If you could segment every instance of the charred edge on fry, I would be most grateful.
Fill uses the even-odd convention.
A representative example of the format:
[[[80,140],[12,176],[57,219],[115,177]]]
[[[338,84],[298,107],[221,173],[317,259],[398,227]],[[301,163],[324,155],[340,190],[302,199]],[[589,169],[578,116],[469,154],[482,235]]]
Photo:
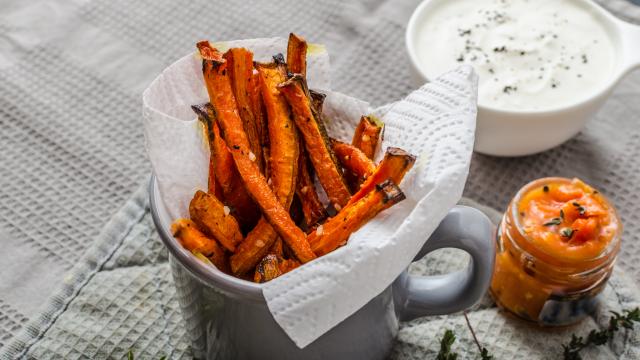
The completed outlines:
[[[279,65],[286,65],[286,61],[282,53],[278,53],[272,57],[275,63]]]
[[[401,157],[404,161],[403,165],[406,167],[407,166],[414,164],[416,160],[416,156],[411,154],[404,150],[400,148],[394,147],[388,147],[385,156],[392,156]]]
[[[326,94],[316,91],[309,89],[310,99],[311,97],[311,103],[317,112],[319,116],[322,116],[322,113],[324,101],[326,97]]]
[[[209,140],[210,141],[215,138],[215,134],[213,130],[213,121],[215,121],[216,114],[213,106],[209,103],[205,103],[201,104],[195,105],[190,106],[198,118],[205,126]]]
[[[383,194],[383,203],[386,204],[390,202],[394,204],[403,200],[406,198],[404,194],[398,186],[391,180],[387,180],[379,184],[376,184],[375,187],[377,191],[381,191]]]

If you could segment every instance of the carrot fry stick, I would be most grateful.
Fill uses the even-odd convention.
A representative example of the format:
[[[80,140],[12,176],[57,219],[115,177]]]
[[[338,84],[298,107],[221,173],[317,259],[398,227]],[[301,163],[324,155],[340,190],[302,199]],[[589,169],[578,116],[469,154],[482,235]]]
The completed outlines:
[[[279,267],[281,274],[284,274],[300,266],[300,262],[294,259],[280,259]]]
[[[185,248],[193,253],[201,253],[207,258],[220,270],[224,272],[228,272],[228,266],[227,257],[222,247],[220,247],[216,241],[208,237],[199,230],[197,229],[196,225],[193,221],[186,219],[178,219],[171,225],[171,231],[173,235],[181,244]]]
[[[301,265],[297,260],[289,259],[284,259],[280,256],[273,254],[268,254],[262,259],[256,267],[256,270],[254,274],[254,282],[261,283],[267,282],[292,270]]]
[[[203,124],[208,144],[209,144],[210,154],[208,174],[208,192],[213,194],[218,197],[222,198],[223,196],[219,182],[216,181],[215,170],[214,141],[215,136],[213,130],[211,122],[211,116],[207,113],[211,110],[210,104],[191,105],[191,107],[198,117],[199,121]]]
[[[256,267],[254,278],[254,282],[263,283],[271,280],[281,275],[279,264],[278,256],[271,254],[265,256]]]
[[[315,190],[315,186],[309,170],[309,161],[303,144],[301,144],[300,158],[299,163],[298,179],[296,193],[301,203],[305,222],[308,227],[312,226],[321,220],[327,217],[327,213]]]
[[[352,144],[361,150],[371,159],[373,159],[384,125],[382,121],[372,115],[362,116],[360,121],[355,130],[353,135]]]
[[[415,162],[416,157],[401,149],[393,147],[388,147],[383,159],[378,165],[375,170],[362,184],[360,188],[351,198],[349,205],[356,202],[365,196],[370,192],[378,185],[389,179],[393,181],[396,184],[400,184],[407,171],[409,171]]]
[[[303,136],[307,152],[320,182],[328,196],[330,201],[336,209],[343,207],[349,201],[350,193],[344,180],[339,166],[330,145],[329,140],[321,120],[311,105],[304,82],[300,75],[296,74],[278,87],[287,99],[292,108],[295,123]]]
[[[275,55],[273,64],[257,64],[257,69],[259,73],[263,100],[267,114],[270,149],[270,176],[275,194],[281,201],[285,209],[289,208],[294,195],[298,169],[299,148],[297,131],[291,118],[289,109],[286,100],[280,92],[277,85],[285,80],[286,74],[285,65],[279,57]]]
[[[269,251],[270,254],[273,254],[281,258],[284,256],[283,242],[279,237],[274,243]]]
[[[267,113],[268,123],[269,152],[270,156],[268,172],[271,180],[273,191],[284,209],[289,209],[294,196],[297,179],[299,148],[297,131],[290,117],[289,108],[277,87],[280,82],[284,81],[285,75],[285,68],[281,60],[270,64],[257,64],[257,68],[260,75],[260,82],[262,99]],[[261,220],[253,231],[247,236],[231,259],[232,272],[237,273],[243,273],[254,267],[268,252],[277,237],[273,230],[269,231],[268,226],[262,223],[267,221]]]
[[[268,167],[269,149],[268,126],[262,96],[260,80],[260,75],[257,71],[252,74],[249,95],[251,101],[252,111],[253,111],[255,124],[258,134],[259,141],[262,147],[263,160],[264,162],[265,176],[268,177]]]
[[[224,61],[220,60],[219,53],[207,42],[199,42],[198,47],[203,58],[203,71],[205,82],[211,102],[215,109],[226,140],[241,178],[248,192],[261,209],[265,218],[295,253],[297,258],[304,263],[313,260],[315,256],[311,250],[304,234],[291,219],[288,212],[270,188],[265,177],[261,173],[259,168],[250,155],[250,145],[246,134],[243,129],[242,124],[232,92]]]
[[[215,117],[215,112],[213,106],[208,104],[192,106],[192,108],[203,122],[208,130],[208,135],[211,152],[211,158],[213,158],[213,171],[216,175],[211,175],[211,168],[210,171],[210,178],[215,176],[215,189],[221,189],[222,196],[218,196],[219,191],[215,190],[215,195],[220,198],[229,205],[233,214],[239,222],[245,229],[251,229],[257,222],[260,214],[256,205],[249,195],[240,177],[232,156],[223,138]]]
[[[359,149],[352,145],[344,143],[334,139],[332,139],[332,147],[340,163],[345,169],[345,177],[348,173],[354,180],[354,188],[357,188],[357,186],[374,172],[376,167],[372,161]]]
[[[243,124],[243,127],[250,143],[251,150],[256,158],[256,162],[260,169],[264,169],[262,150],[258,131],[253,111],[252,102],[249,94],[253,73],[253,54],[245,48],[230,48],[223,56],[227,63],[228,72],[233,92]]]
[[[307,44],[305,39],[293,33],[290,33],[288,41],[287,50],[287,61],[288,71],[292,73],[296,73],[300,74],[304,77],[306,77],[306,64]]]
[[[313,232],[308,235],[308,239],[313,251],[319,256],[326,254],[345,244],[352,233],[356,231],[374,217],[380,212],[403,200],[405,197],[401,190],[390,180],[375,186],[375,189],[368,193],[360,200],[343,208],[338,214],[321,225]]]
[[[202,191],[197,191],[190,203],[189,210],[191,220],[206,234],[214,238],[224,247],[231,252],[235,251],[236,246],[243,238],[238,224],[236,220],[229,212],[230,210],[212,194],[208,194]]]
[[[278,235],[272,226],[263,218],[262,218],[255,227],[238,246],[235,253],[230,257],[230,263],[232,272],[237,275],[242,275],[253,269],[264,256],[268,254],[274,243],[278,237]]]

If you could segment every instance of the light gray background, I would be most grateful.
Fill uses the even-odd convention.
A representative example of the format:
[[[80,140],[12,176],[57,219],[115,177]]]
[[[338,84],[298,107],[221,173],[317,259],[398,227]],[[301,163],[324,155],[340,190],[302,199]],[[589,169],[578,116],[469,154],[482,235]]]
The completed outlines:
[[[201,39],[221,40],[285,35],[294,30],[313,42],[326,43],[332,58],[334,89],[380,105],[400,98],[412,89],[404,46],[404,27],[417,1],[374,0],[354,2],[330,1],[282,1],[275,3],[252,1],[222,2],[188,1],[32,1],[4,0],[0,6],[0,246],[0,350],[31,319],[35,319],[55,289],[71,279],[68,271],[77,263],[113,215],[147,178],[151,170],[144,154],[141,118],[141,91],[164,67],[193,49],[193,44]],[[610,100],[578,136],[561,147],[536,156],[514,159],[504,159],[474,155],[465,196],[494,208],[503,209],[514,192],[527,181],[542,176],[578,176],[603,191],[619,208],[626,230],[617,269],[638,286],[640,275],[639,197],[640,161],[640,71],[625,78]],[[124,258],[112,253],[114,264],[133,264],[132,274],[142,265],[160,266],[164,258],[158,246],[147,216],[140,215],[133,226],[138,237],[149,239],[149,244],[138,244]],[[628,20],[640,20],[640,9],[623,0],[603,2],[605,6]],[[94,285],[107,293],[125,292],[135,297],[136,286],[93,279]],[[172,307],[170,283],[163,284],[168,298],[157,303]],[[94,305],[89,297],[80,313]],[[118,324],[117,312],[107,322]],[[179,329],[179,316],[171,323]],[[181,348],[175,343],[167,348]]]

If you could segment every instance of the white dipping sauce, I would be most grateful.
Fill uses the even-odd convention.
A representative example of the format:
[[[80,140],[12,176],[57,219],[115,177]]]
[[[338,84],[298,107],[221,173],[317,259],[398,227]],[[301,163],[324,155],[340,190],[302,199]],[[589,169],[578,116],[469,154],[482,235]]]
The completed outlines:
[[[427,77],[432,79],[462,63],[471,64],[479,74],[479,104],[504,110],[545,110],[565,106],[587,98],[608,81],[613,73],[614,50],[611,39],[597,15],[578,1],[566,0],[449,0],[442,1],[429,11],[418,33],[416,44],[418,58],[426,72]]]

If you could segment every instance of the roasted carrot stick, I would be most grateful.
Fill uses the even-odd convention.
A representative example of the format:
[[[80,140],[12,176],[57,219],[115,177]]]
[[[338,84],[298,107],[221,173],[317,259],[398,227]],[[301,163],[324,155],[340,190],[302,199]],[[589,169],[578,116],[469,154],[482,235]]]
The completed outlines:
[[[215,112],[212,105],[208,104],[192,106],[193,110],[204,123],[209,132],[208,136],[213,164],[213,169],[214,175],[212,175],[210,170],[210,179],[215,176],[215,187],[221,189],[222,196],[219,196],[219,191],[214,192],[216,196],[222,199],[224,203],[229,205],[233,214],[245,230],[251,229],[257,222],[260,214],[258,208],[247,192],[240,177],[232,156],[223,138],[215,117]]]
[[[253,110],[252,103],[249,92],[251,88],[251,82],[253,74],[253,54],[245,48],[230,48],[223,56],[227,63],[227,67],[233,92],[243,124],[243,127],[250,143],[251,150],[256,158],[255,162],[261,170],[264,169],[262,150],[258,131]]]
[[[279,237],[273,244],[271,248],[269,251],[270,254],[273,254],[281,258],[284,256],[283,242]]]
[[[304,78],[306,75],[306,64],[307,44],[305,39],[293,33],[290,33],[288,41],[287,52],[287,65],[289,73],[296,73],[301,74]]]
[[[232,272],[237,275],[242,275],[253,269],[264,256],[268,254],[278,236],[276,232],[269,222],[262,218],[255,227],[238,246],[235,253],[230,257],[230,263]]]
[[[281,58],[276,56],[273,63],[255,65],[260,75],[261,92],[267,115],[270,150],[270,176],[275,194],[287,210],[290,205],[294,194],[298,168],[299,147],[297,131],[291,117],[287,102],[278,89],[278,85],[286,79],[286,67]]]
[[[291,259],[285,259],[280,256],[273,254],[268,254],[262,259],[256,267],[253,281],[259,283],[263,283],[274,279],[302,265],[297,260]]]
[[[215,136],[211,122],[211,118],[213,117],[211,105],[207,103],[206,104],[192,105],[191,107],[198,117],[199,121],[203,124],[208,144],[209,144],[210,155],[208,173],[208,192],[213,194],[219,198],[223,198],[222,190],[218,181],[216,181],[216,177],[214,149],[214,140]]]
[[[401,190],[390,180],[384,182],[375,186],[375,188],[360,200],[343,208],[338,214],[321,225],[307,236],[313,250],[318,257],[326,254],[345,244],[352,233],[356,231],[383,210],[388,208],[404,199],[405,197]]]
[[[343,207],[349,201],[350,193],[344,180],[339,166],[330,145],[329,140],[321,120],[311,105],[306,87],[300,75],[296,74],[279,86],[291,106],[295,123],[303,136],[307,152],[320,182],[328,196],[330,201],[336,209]]]
[[[304,234],[291,219],[288,212],[271,190],[266,179],[261,173],[259,168],[250,155],[251,151],[247,136],[243,129],[242,124],[231,89],[224,61],[220,60],[219,53],[207,42],[199,42],[198,47],[203,58],[203,71],[205,82],[211,102],[214,107],[237,168],[248,192],[260,207],[264,216],[277,232],[295,253],[297,258],[304,263],[316,258],[311,250]]]
[[[259,82],[261,89],[261,93],[267,116],[270,160],[268,171],[273,191],[284,209],[289,209],[294,196],[297,180],[299,148],[297,131],[291,119],[288,106],[277,87],[280,82],[284,81],[286,69],[282,60],[276,57],[274,63],[268,64],[257,64],[257,69],[260,76]],[[256,227],[246,238],[231,259],[232,272],[237,273],[243,273],[254,267],[268,252],[277,237],[274,231],[270,230],[262,223],[267,221],[261,220]]]
[[[194,253],[201,253],[211,261],[220,271],[228,272],[228,266],[227,257],[222,247],[220,247],[216,241],[208,237],[199,230],[197,229],[196,225],[193,221],[186,219],[178,219],[171,225],[171,231],[173,235],[181,244],[186,249]]]
[[[327,213],[316,192],[314,182],[309,169],[310,165],[303,143],[301,145],[298,176],[296,194],[300,200],[305,222],[309,227],[314,225],[321,220],[327,217]]]
[[[375,170],[375,164],[359,149],[352,145],[344,143],[334,139],[332,139],[332,147],[340,163],[345,168],[345,177],[348,173],[353,178],[354,184],[354,189],[358,188],[359,184],[372,174]]]
[[[189,210],[191,220],[206,234],[214,238],[229,251],[234,252],[237,244],[241,241],[243,237],[237,221],[230,213],[230,209],[221,202],[212,194],[208,194],[202,191],[197,191],[190,203]]]
[[[371,159],[373,158],[380,139],[384,124],[376,117],[372,115],[362,116],[360,121],[355,130],[351,144],[357,147]]]
[[[409,171],[415,162],[416,157],[401,149],[393,147],[389,147],[386,151],[384,158],[378,165],[375,170],[362,184],[359,189],[351,198],[349,205],[356,202],[365,196],[374,189],[377,185],[382,183],[387,180],[391,180],[396,184],[400,184],[407,171]]]
[[[255,125],[257,130],[260,143],[262,147],[265,175],[268,179],[268,173],[269,143],[268,126],[266,116],[266,111],[263,104],[260,79],[260,75],[257,71],[252,74],[249,95],[251,101],[251,105],[254,116]]]
[[[281,275],[281,273],[279,265],[279,261],[276,255],[270,254],[264,257],[259,263],[256,267],[254,278],[254,282],[263,283],[271,280]]]
[[[294,259],[280,259],[279,267],[281,274],[281,275],[286,273],[300,266],[300,262]]]

